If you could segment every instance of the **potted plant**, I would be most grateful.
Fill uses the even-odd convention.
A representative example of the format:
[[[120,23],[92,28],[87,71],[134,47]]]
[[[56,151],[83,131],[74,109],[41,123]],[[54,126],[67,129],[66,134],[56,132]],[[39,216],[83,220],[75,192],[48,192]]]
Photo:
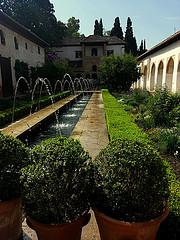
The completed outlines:
[[[141,239],[146,240],[154,240],[159,226],[168,214],[167,203],[169,193],[168,176],[167,178],[166,166],[158,154],[152,147],[139,141],[121,140],[115,140],[110,143],[97,157],[94,162],[96,173],[94,176],[96,188],[95,187],[94,202],[94,210],[100,233],[102,240],[119,240],[123,239],[133,240],[137,240]]]
[[[15,240],[19,239],[22,232],[22,214],[21,197],[20,199],[21,194],[20,179],[19,180],[20,174],[20,169],[26,165],[28,161],[29,154],[27,149],[24,144],[20,141],[10,136],[7,136],[0,133],[0,239]]]
[[[92,180],[92,173],[91,160],[87,152],[85,152],[80,144],[77,140],[70,139],[63,137],[57,137],[43,141],[32,149],[32,161],[33,163],[22,170],[21,180],[23,185],[23,197],[27,219],[27,224],[36,231],[39,240],[54,240],[58,239],[67,240],[80,240],[82,227],[88,223],[90,216],[88,213],[90,206],[90,192]]]

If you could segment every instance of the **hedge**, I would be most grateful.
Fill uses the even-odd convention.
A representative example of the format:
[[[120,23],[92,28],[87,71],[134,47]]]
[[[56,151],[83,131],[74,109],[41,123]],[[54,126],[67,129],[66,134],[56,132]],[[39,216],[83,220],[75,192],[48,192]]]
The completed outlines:
[[[116,138],[123,139],[138,140],[152,145],[153,144],[151,140],[149,140],[148,135],[141,130],[135,123],[133,119],[129,113],[125,110],[126,106],[124,103],[118,102],[118,100],[110,94],[108,90],[103,90],[102,92],[104,105],[105,109],[107,128],[108,128],[109,138],[111,140],[118,139]],[[169,163],[165,159],[163,164],[166,164],[168,168],[167,173],[169,177],[170,185],[170,192],[169,205],[170,213],[167,219],[163,223],[160,228],[158,234],[158,240],[166,239],[169,240],[175,240],[180,239],[180,183],[177,179]]]
[[[108,130],[110,140],[113,140],[119,138],[125,139],[124,138],[131,140],[142,140],[143,142],[152,143],[148,137],[143,131],[143,130],[138,127],[131,116],[130,116],[128,112],[125,111],[125,105],[118,102],[116,98],[111,95],[108,91],[109,90],[103,90],[103,98],[105,109],[106,115],[106,119]]]
[[[32,105],[31,101],[24,102],[23,100],[23,105],[22,105],[15,107],[14,118],[14,120],[17,120],[29,114],[30,113],[31,105]],[[12,108],[11,108],[4,111],[0,111],[0,127],[2,127],[6,125],[7,124],[11,123],[12,119]],[[40,101],[39,100],[35,100],[33,104],[33,109],[35,109],[40,104],[41,107],[43,107],[47,106],[51,104],[51,98],[48,96],[44,96],[46,97],[42,97]],[[65,91],[65,92],[54,95],[52,95],[54,102],[55,102],[70,95],[70,91]]]

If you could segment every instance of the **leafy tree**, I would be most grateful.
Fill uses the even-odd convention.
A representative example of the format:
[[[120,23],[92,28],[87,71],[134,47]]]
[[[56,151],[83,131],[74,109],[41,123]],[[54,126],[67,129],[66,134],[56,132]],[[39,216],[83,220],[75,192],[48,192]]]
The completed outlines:
[[[125,35],[126,48],[125,46],[126,53],[132,53],[133,55],[137,55],[137,47],[136,38],[135,38],[133,33],[132,22],[129,16],[127,20],[127,25]]]
[[[43,39],[52,44],[52,43],[56,43],[64,36],[66,27],[63,23],[57,21],[57,20],[54,14],[54,7],[52,3],[48,0],[0,0],[0,9],[9,15],[17,21],[25,26],[35,33]]]
[[[123,40],[123,33],[122,29],[120,25],[120,22],[119,17],[116,17],[115,19],[114,26],[111,31],[111,36],[116,36],[121,39]]]
[[[140,72],[138,67],[137,66],[137,61],[136,59],[133,55],[129,54],[125,54],[127,55],[119,56],[114,56],[104,57],[102,60],[100,68],[101,72],[101,77],[109,89],[115,91],[121,91],[125,90],[125,91],[129,90],[129,89],[133,82],[137,81],[138,80],[140,76]]]
[[[68,36],[73,37],[79,37],[80,35],[80,33],[78,32],[80,28],[80,20],[75,18],[76,17],[72,17],[68,19],[67,28],[67,32]]]

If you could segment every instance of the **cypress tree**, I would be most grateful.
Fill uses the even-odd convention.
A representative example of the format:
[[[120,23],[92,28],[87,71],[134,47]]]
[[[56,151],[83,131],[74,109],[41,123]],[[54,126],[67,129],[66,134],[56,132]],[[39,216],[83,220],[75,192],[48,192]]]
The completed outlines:
[[[116,36],[121,39],[123,40],[123,33],[122,29],[120,25],[120,22],[119,17],[116,17],[115,19],[114,26],[111,31],[111,36]]]
[[[102,18],[100,18],[99,27],[99,35],[102,36],[103,36],[103,25]]]
[[[99,35],[99,23],[97,19],[95,20],[94,31],[94,35]]]
[[[125,40],[126,44],[125,51],[128,53],[132,53],[133,55],[137,55],[137,46],[136,39],[133,34],[132,22],[129,16],[127,20],[127,25],[125,35]]]

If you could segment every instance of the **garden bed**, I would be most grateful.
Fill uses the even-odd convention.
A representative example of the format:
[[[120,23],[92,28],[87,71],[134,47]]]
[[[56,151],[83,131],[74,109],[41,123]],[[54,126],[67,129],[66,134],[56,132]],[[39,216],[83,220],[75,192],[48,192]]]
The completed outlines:
[[[125,139],[130,139],[134,140],[136,139],[144,141],[156,147],[155,143],[153,142],[145,132],[136,125],[134,117],[129,113],[127,111],[128,108],[124,101],[120,101],[111,95],[107,90],[103,90],[103,99],[105,108],[106,118],[109,136],[110,140],[113,140],[118,138]],[[180,182],[176,180],[178,176],[179,169],[176,170],[176,176],[174,173],[170,165],[167,161],[164,161],[168,168],[168,172],[170,179],[170,199],[169,203],[170,213],[168,218],[162,225],[159,232],[158,236],[158,240],[162,240],[166,239],[171,240],[175,240],[180,239]],[[169,158],[169,160],[175,168],[179,162],[174,162],[174,158]]]

